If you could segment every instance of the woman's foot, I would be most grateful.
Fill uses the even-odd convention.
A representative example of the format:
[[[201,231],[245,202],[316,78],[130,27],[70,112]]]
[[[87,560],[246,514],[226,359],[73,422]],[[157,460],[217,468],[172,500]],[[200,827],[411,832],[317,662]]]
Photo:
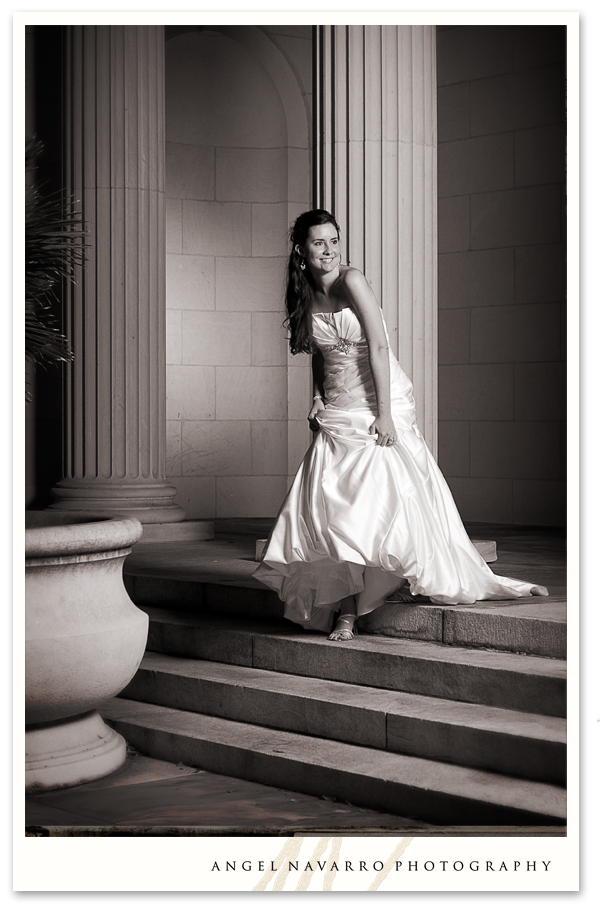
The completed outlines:
[[[353,639],[355,634],[354,623],[356,619],[356,615],[352,614],[343,614],[338,617],[335,628],[332,633],[328,636],[328,640],[333,641],[349,641]]]
[[[531,595],[544,596],[549,596],[548,588],[540,585],[536,585],[531,588]]]
[[[413,595],[410,590],[410,583],[406,580],[404,580],[401,586],[392,594],[390,598],[393,602],[408,603],[414,603],[419,599],[420,595]]]

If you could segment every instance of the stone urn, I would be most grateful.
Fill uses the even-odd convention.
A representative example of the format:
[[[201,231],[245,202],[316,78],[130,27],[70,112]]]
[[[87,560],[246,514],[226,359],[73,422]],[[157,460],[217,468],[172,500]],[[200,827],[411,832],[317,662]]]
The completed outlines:
[[[147,639],[148,617],[132,603],[123,585],[122,564],[143,531],[138,519],[91,516],[81,512],[30,512],[26,513],[26,790],[35,791],[71,786],[112,774],[126,761],[126,745],[123,737],[107,726],[96,709],[101,702],[116,695],[127,685],[140,665]]]

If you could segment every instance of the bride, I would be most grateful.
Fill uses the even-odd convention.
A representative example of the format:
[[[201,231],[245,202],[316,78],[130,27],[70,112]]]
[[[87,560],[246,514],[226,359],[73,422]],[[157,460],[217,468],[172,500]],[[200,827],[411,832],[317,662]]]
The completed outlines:
[[[476,601],[548,594],[547,588],[495,575],[470,542],[447,485],[417,427],[411,383],[390,349],[382,312],[363,273],[341,264],[339,228],[333,216],[322,209],[300,214],[292,229],[286,300],[292,353],[312,353],[314,403],[307,418],[315,436],[279,513],[255,577],[276,591],[285,604],[285,617],[305,627],[330,632],[336,612],[337,622],[329,640],[346,641],[353,638],[355,619],[379,607],[392,592],[400,589],[405,601],[424,594],[437,604],[471,604]]]

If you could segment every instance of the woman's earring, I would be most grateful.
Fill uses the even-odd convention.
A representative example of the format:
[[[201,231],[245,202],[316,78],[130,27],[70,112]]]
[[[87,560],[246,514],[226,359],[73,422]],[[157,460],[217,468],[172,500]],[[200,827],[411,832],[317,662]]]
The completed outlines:
[[[305,270],[306,266],[305,261],[303,258],[300,264],[300,266],[301,270]]]

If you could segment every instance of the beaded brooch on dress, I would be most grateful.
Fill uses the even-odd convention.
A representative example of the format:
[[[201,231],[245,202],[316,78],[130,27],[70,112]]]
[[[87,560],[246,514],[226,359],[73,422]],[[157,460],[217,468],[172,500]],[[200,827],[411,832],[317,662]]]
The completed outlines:
[[[341,339],[337,344],[324,347],[322,351],[328,352],[333,351],[337,351],[346,354],[348,354],[352,348],[358,347],[365,342],[354,342],[347,339]]]

